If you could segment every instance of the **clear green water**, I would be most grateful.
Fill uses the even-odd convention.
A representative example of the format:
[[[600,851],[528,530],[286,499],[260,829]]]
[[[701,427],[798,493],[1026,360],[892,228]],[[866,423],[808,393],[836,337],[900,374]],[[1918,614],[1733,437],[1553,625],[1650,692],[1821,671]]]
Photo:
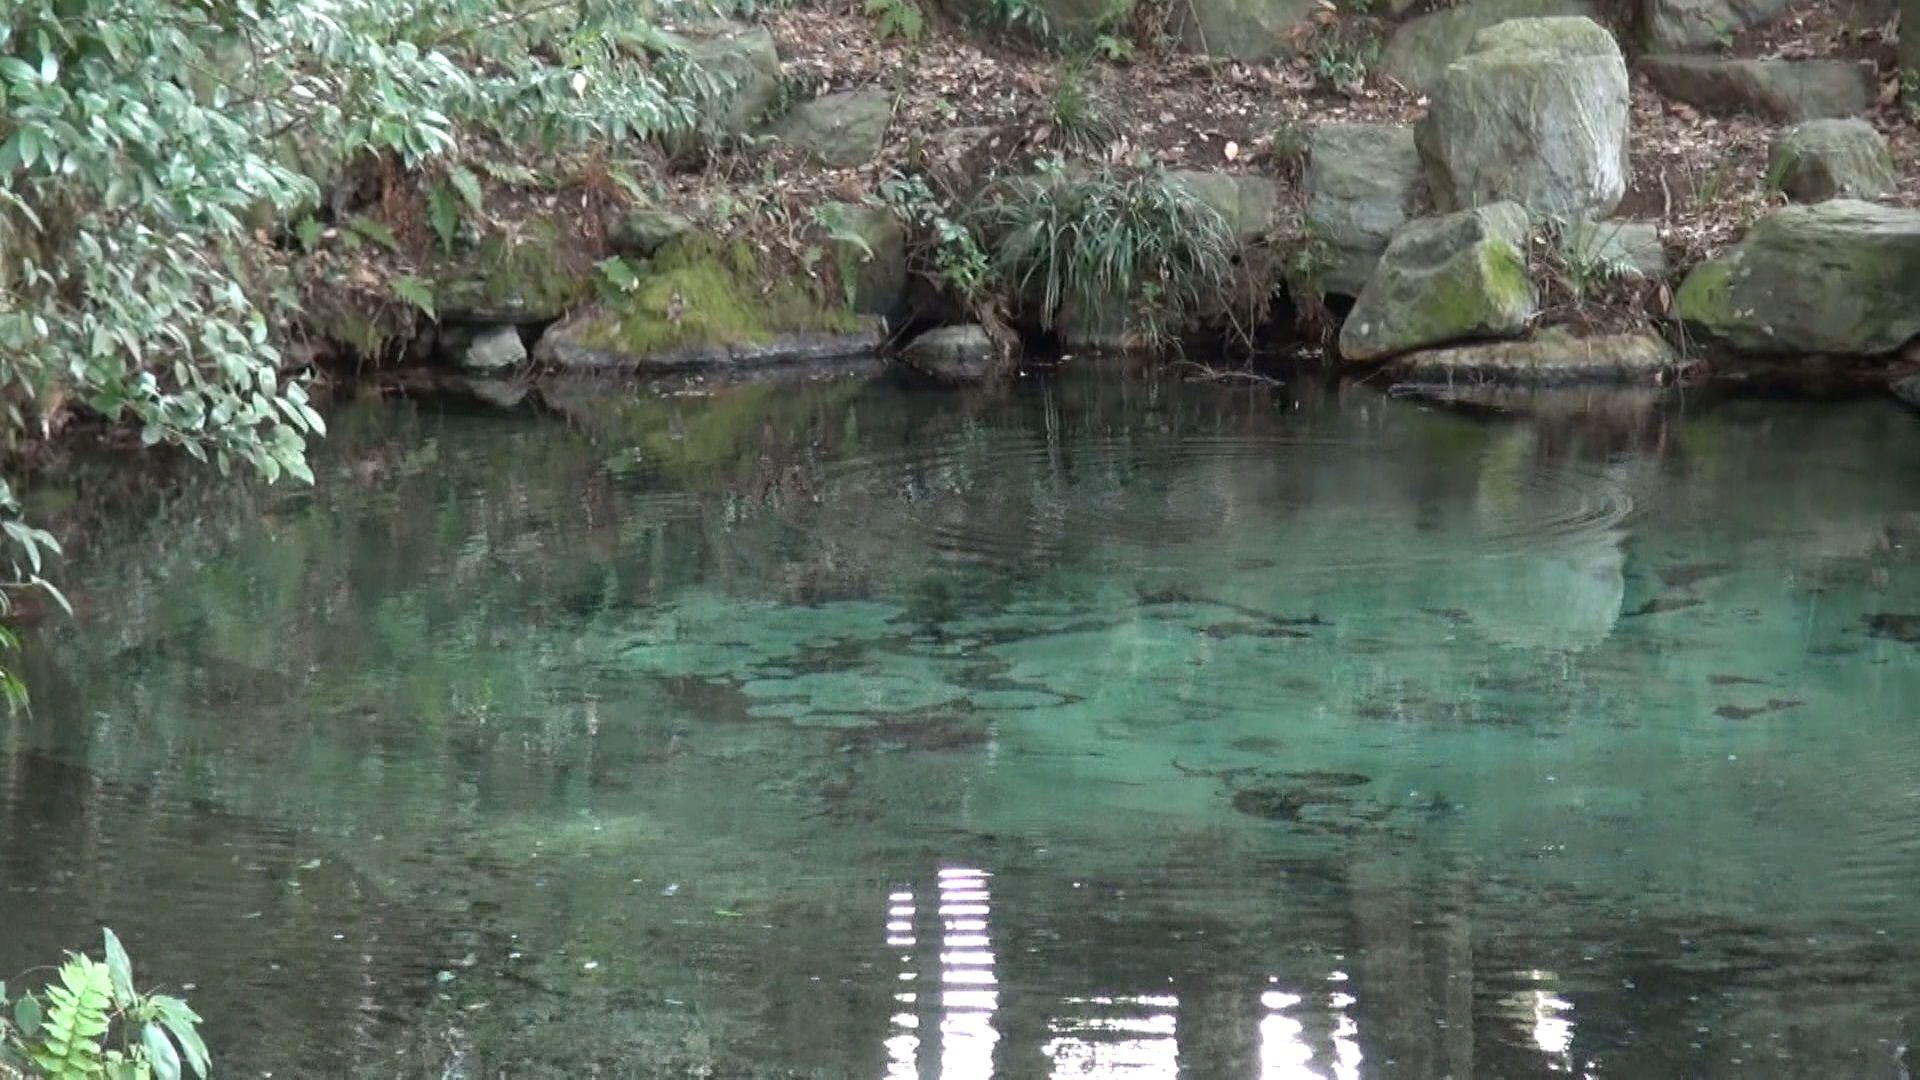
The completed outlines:
[[[0,725],[0,973],[16,972],[117,927],[152,982],[190,984],[229,1076],[1418,1077],[1903,1076],[1920,978],[1920,683],[1920,541],[1920,424],[1882,404],[1638,403],[1599,398],[1589,413],[1476,419],[1350,388],[1338,394],[1081,378],[975,397],[837,382],[618,404],[577,426],[364,406],[338,413],[314,490],[240,491],[197,480],[164,496],[47,495],[47,510],[87,524],[68,574],[82,615],[36,634],[36,713]]]

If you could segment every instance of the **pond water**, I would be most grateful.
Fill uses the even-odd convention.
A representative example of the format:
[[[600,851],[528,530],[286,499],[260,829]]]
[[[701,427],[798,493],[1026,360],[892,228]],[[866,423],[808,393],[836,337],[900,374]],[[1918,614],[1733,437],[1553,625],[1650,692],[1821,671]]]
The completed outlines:
[[[451,415],[394,403],[340,409],[308,491],[189,480],[160,497],[42,492],[43,512],[87,526],[64,570],[80,614],[36,629],[25,665],[37,708],[0,726],[0,974],[14,974],[118,930],[147,982],[190,989],[227,1076],[1412,1077],[1905,1076],[1920,980],[1920,422],[1888,405],[1578,399],[1483,416],[1346,389],[1228,387],[1079,376],[966,395],[845,379],[639,400],[601,391],[574,422]]]

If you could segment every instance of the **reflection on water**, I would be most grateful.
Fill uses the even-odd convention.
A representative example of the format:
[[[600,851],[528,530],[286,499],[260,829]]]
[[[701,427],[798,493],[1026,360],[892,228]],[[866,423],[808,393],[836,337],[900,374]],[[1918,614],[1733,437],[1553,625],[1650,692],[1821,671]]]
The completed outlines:
[[[115,925],[156,981],[188,984],[233,1074],[406,1076],[1367,1077],[1902,1076],[1920,970],[1920,582],[1913,569],[1920,430],[1892,407],[1502,399],[1489,417],[1376,397],[1086,378],[993,395],[929,394],[849,381],[603,402],[563,424],[446,416],[381,405],[341,413],[312,490],[41,491],[41,512],[66,526],[79,619],[42,629],[26,661],[40,707],[0,723],[0,967],[9,976]]]

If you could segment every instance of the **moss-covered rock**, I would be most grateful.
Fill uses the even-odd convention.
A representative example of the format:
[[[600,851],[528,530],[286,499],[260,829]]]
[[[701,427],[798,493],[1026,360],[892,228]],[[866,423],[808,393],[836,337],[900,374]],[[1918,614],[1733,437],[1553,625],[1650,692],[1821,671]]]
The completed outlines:
[[[1382,59],[1382,71],[1411,90],[1423,93],[1431,88],[1448,65],[1471,51],[1474,38],[1482,30],[1513,19],[1564,16],[1594,16],[1594,7],[1586,0],[1470,0],[1455,7],[1445,7],[1405,22],[1392,33]]]
[[[1628,75],[1624,59],[1610,32],[1588,18],[1562,17],[1508,20],[1477,33],[1470,52],[1446,68],[1432,86],[1430,112],[1416,127],[1416,139],[1439,209],[1451,210],[1504,200],[1516,201],[1532,212],[1561,217],[1605,216],[1619,204],[1627,187]]]
[[[1309,139],[1304,185],[1308,199],[1304,219],[1309,235],[1325,247],[1319,285],[1327,292],[1353,296],[1363,288],[1395,232],[1430,201],[1428,184],[1411,127],[1375,124],[1328,124],[1315,127]]]
[[[1181,45],[1189,51],[1226,59],[1264,61],[1291,55],[1298,50],[1298,28],[1319,6],[1312,0],[1190,0],[1174,7],[1172,14]]]
[[[1893,162],[1885,139],[1871,124],[1857,118],[1812,120],[1797,125],[1778,136],[1771,150],[1768,183],[1796,202],[1811,203],[1837,198],[1873,199],[1894,189],[1896,181]]]
[[[1790,6],[1790,0],[1642,0],[1641,21],[1646,48],[1654,52],[1684,52],[1710,49],[1723,44],[1737,33],[1775,18]]]
[[[695,227],[685,216],[662,208],[648,206],[631,210],[612,225],[608,233],[608,243],[615,252],[624,256],[650,257],[670,242],[692,233]]]
[[[1758,222],[1732,251],[1698,266],[1687,276],[1675,298],[1673,314],[1698,332],[1736,352],[1757,355],[1810,354],[1868,356],[1894,353],[1920,332],[1920,211],[1891,208],[1845,198],[1813,205],[1785,207]]]
[[[639,373],[738,367],[859,355],[879,347],[880,335],[876,324],[816,295],[807,286],[790,281],[768,282],[750,248],[743,244],[721,245],[699,236],[672,241],[642,268],[639,285],[629,294],[585,308],[547,332],[536,347],[535,358],[547,367]]]
[[[905,305],[909,279],[907,260],[907,228],[900,218],[888,208],[854,203],[831,204],[825,214],[841,237],[829,238],[851,309],[856,313],[892,317],[900,314]]]
[[[1711,113],[1722,115],[1749,114],[1781,122],[1855,115],[1865,112],[1874,101],[1878,84],[1871,64],[1840,60],[1791,60],[1731,59],[1704,56],[1654,55],[1641,58],[1638,66],[1659,93]]]
[[[511,231],[487,236],[471,251],[431,266],[426,273],[434,286],[436,312],[442,320],[477,323],[534,324],[553,321],[592,295],[594,276],[592,252],[554,223],[537,219],[517,224]]]
[[[1342,358],[1352,361],[1379,360],[1416,349],[1467,339],[1514,336],[1524,330],[1536,310],[1537,298],[1526,269],[1523,253],[1528,242],[1529,222],[1525,210],[1514,203],[1499,203],[1409,223],[1396,234],[1342,327],[1339,342]]]
[[[725,137],[744,133],[766,112],[779,94],[780,60],[773,38],[767,28],[725,24],[718,27],[706,27],[674,40],[684,48],[687,59],[699,69],[728,83],[728,89],[700,105],[699,125],[702,134],[709,137]]]
[[[854,168],[872,161],[880,150],[892,113],[892,99],[887,93],[876,91],[850,91],[825,95],[798,105],[777,126],[777,135],[783,141],[801,148],[828,168]]]

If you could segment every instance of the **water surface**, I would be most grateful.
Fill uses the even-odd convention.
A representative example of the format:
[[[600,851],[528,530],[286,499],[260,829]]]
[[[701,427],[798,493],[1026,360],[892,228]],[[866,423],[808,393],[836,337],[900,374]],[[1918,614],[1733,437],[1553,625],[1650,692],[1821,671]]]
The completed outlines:
[[[1413,1077],[1904,1076],[1920,970],[1920,575],[1920,426],[1888,405],[1601,400],[1479,417],[1369,392],[1199,386],[1079,375],[999,394],[950,394],[849,380],[629,401],[604,392],[575,423],[452,415],[390,403],[339,411],[312,490],[236,489],[205,479],[134,497],[51,489],[42,508],[84,532],[66,569],[81,615],[40,629],[26,664],[38,707],[0,726],[0,974],[24,970],[115,926],[151,982],[190,986],[228,1076]]]

